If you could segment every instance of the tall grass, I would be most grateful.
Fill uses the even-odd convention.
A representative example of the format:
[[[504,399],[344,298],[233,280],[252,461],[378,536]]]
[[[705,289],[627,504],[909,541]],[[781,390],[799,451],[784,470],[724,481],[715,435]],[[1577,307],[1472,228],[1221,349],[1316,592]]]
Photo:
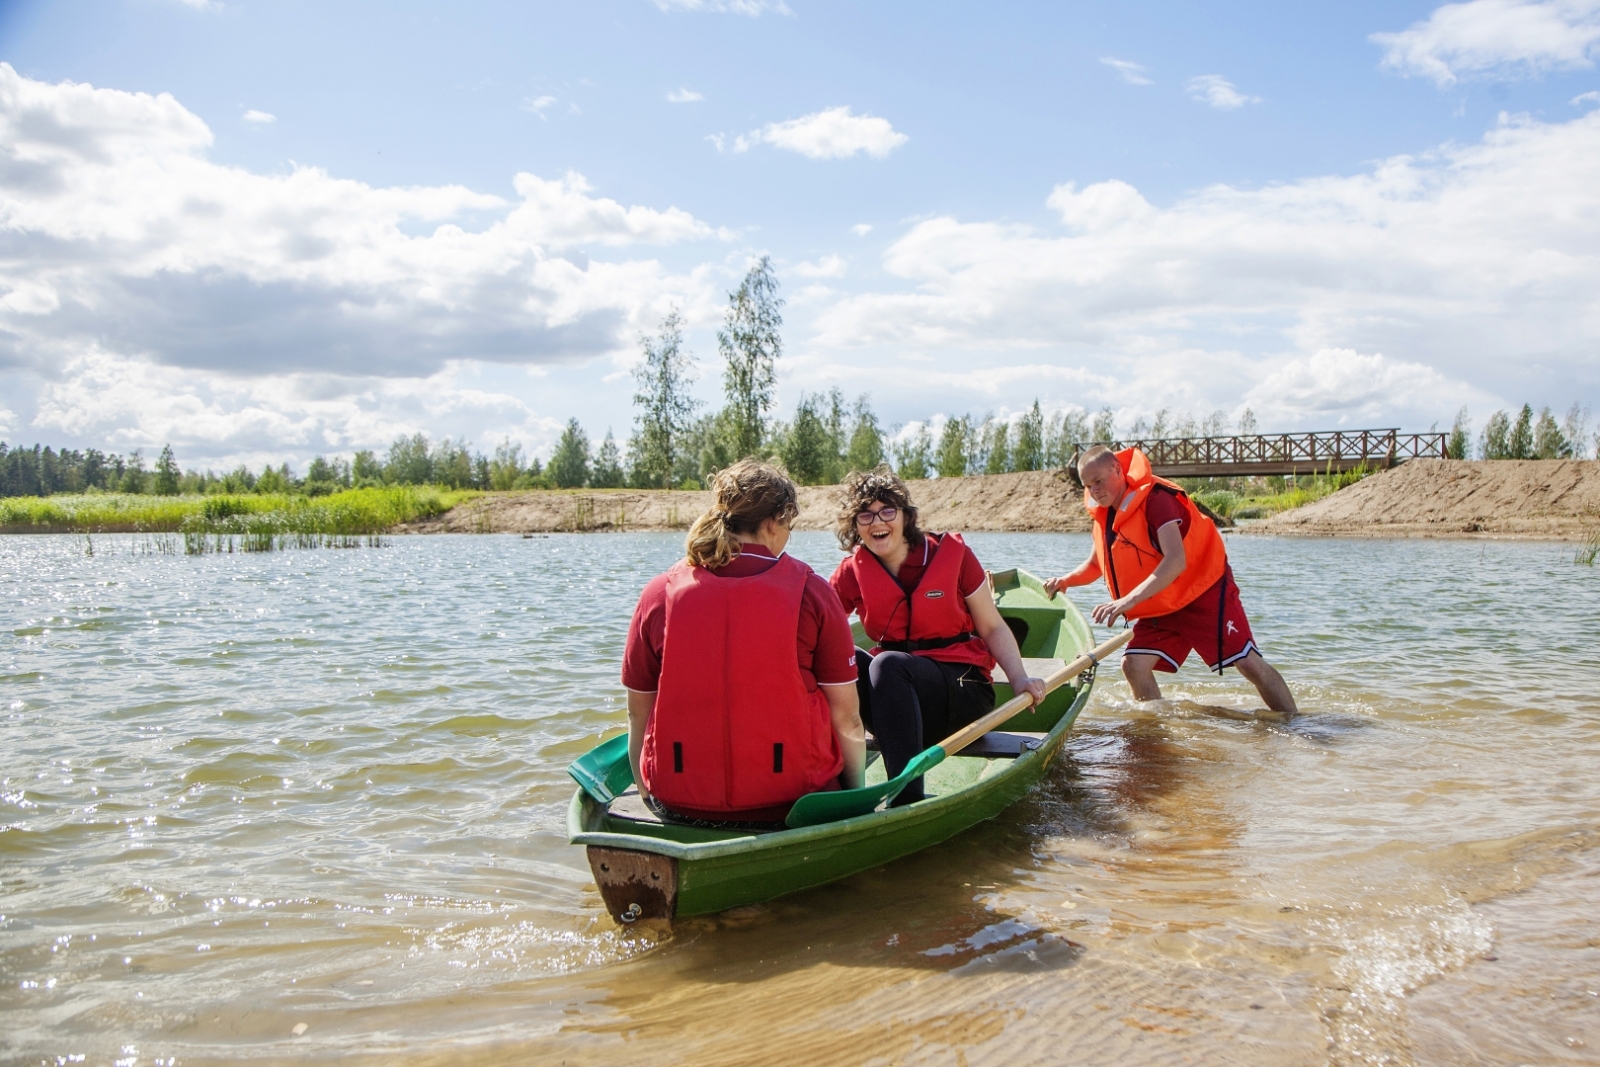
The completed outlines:
[[[1375,471],[1364,468],[1357,468],[1349,471],[1302,477],[1274,492],[1264,479],[1230,480],[1234,488],[1215,488],[1215,482],[1205,488],[1195,487],[1194,497],[1215,513],[1229,519],[1251,519],[1267,517],[1312,503],[1359,481]]]
[[[401,486],[350,490],[316,498],[283,494],[157,497],[127,494],[96,494],[0,499],[0,532],[138,532],[182,534],[185,552],[258,551],[289,547],[349,546],[374,543],[377,537],[399,525],[440,514],[480,493],[472,490],[451,491],[430,487]]]
[[[1600,559],[1600,526],[1591,531],[1586,539],[1579,547],[1575,556],[1575,562],[1582,565],[1594,566],[1597,559]]]

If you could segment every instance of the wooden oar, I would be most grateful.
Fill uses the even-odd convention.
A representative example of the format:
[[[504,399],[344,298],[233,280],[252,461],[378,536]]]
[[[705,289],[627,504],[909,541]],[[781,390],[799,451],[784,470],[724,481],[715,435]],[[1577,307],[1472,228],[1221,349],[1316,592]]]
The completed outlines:
[[[913,758],[899,775],[881,784],[854,789],[810,793],[798,799],[788,813],[785,825],[795,828],[839,820],[869,813],[895,797],[912,781],[1032,704],[1032,695],[1022,693]],[[1133,635],[1129,627],[1092,650],[1074,659],[1043,680],[1047,695],[1128,642]]]

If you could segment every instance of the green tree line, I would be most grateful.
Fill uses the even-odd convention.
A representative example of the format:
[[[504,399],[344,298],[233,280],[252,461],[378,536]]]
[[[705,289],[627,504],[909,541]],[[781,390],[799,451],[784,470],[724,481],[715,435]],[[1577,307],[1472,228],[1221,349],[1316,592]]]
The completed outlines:
[[[635,369],[634,424],[624,449],[609,430],[597,448],[576,418],[568,419],[547,464],[507,440],[485,455],[462,440],[432,440],[421,433],[396,438],[384,455],[361,450],[349,458],[316,456],[299,476],[286,463],[255,472],[243,465],[225,473],[181,471],[169,444],[149,468],[138,450],[124,456],[93,449],[15,448],[0,443],[0,496],[35,496],[96,490],[163,495],[186,493],[302,493],[314,497],[343,489],[400,485],[434,485],[454,489],[580,488],[701,488],[718,471],[746,456],[776,459],[802,484],[835,484],[849,472],[888,464],[907,479],[1050,469],[1065,466],[1079,444],[1118,440],[1112,411],[1061,410],[1045,416],[1038,401],[1012,417],[959,415],[885,429],[865,393],[849,400],[840,389],[801,396],[790,419],[773,418],[777,360],[782,356],[782,300],[770,258],[762,257],[731,293],[717,340],[723,363],[723,403],[709,412],[692,393],[696,364],[684,344],[682,316],[669,310],[655,335],[640,337],[641,358]],[[1495,412],[1474,442],[1468,410],[1461,409],[1448,436],[1448,452],[1457,459],[1585,458],[1590,452],[1588,410],[1575,403],[1562,421],[1525,403],[1519,413]],[[1201,419],[1164,409],[1148,420],[1140,417],[1128,430],[1129,440],[1223,435],[1233,429],[1222,411]],[[1255,416],[1247,408],[1236,425],[1239,434],[1256,433]],[[1600,453],[1600,434],[1591,443]]]
[[[1524,404],[1518,412],[1497,411],[1488,418],[1478,436],[1475,449],[1468,408],[1463,407],[1458,413],[1447,440],[1447,451],[1453,459],[1585,459],[1592,454],[1600,455],[1600,433],[1591,438],[1588,430],[1590,411],[1575,401],[1559,423],[1547,405],[1535,413],[1530,404]]]

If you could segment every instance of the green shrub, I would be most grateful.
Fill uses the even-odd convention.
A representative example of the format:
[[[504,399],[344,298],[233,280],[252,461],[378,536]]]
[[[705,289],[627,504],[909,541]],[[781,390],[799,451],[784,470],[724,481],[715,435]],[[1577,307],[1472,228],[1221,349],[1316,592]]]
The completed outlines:
[[[424,485],[346,490],[313,498],[301,495],[265,494],[161,497],[127,494],[84,494],[0,499],[0,527],[12,532],[182,532],[187,540],[195,537],[243,539],[253,544],[311,543],[322,537],[349,538],[376,536],[399,525],[439,515],[456,504],[481,494],[472,490],[450,491]]]

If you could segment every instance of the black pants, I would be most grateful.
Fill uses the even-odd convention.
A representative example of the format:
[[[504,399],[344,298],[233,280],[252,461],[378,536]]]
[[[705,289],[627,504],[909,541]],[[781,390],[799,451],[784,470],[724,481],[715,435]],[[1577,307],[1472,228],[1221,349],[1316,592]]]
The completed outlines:
[[[894,777],[920,752],[994,709],[994,689],[976,666],[946,663],[903,652],[884,652],[875,657],[858,649],[856,655],[861,718],[876,739],[889,777]],[[911,803],[924,798],[923,780],[918,778],[899,794],[894,806]]]

